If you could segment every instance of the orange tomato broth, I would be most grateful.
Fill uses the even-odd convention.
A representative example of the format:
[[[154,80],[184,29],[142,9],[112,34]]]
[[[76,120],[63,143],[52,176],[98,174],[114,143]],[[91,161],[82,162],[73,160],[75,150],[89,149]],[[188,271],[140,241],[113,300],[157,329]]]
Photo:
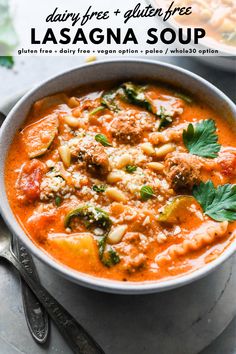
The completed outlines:
[[[231,222],[226,234],[212,243],[174,259],[170,262],[160,266],[155,262],[156,256],[166,251],[171,245],[180,244],[197,230],[205,230],[205,226],[208,222],[212,222],[211,218],[204,216],[204,220],[198,217],[197,212],[202,213],[200,205],[195,201],[195,212],[193,213],[186,209],[184,218],[179,225],[181,232],[177,234],[173,233],[176,226],[163,224],[156,222],[155,218],[160,207],[166,204],[170,197],[184,193],[177,193],[172,191],[172,195],[164,195],[161,203],[154,198],[142,204],[148,206],[145,215],[149,217],[149,223],[145,226],[140,221],[138,215],[128,223],[127,232],[140,232],[148,237],[151,228],[154,235],[163,232],[168,235],[164,243],[160,243],[153,237],[147,243],[144,253],[146,263],[136,268],[124,267],[124,261],[128,259],[129,254],[123,254],[119,263],[110,267],[105,266],[99,258],[96,239],[93,238],[88,247],[85,239],[79,237],[79,232],[91,232],[81,225],[76,231],[76,235],[72,244],[64,242],[54,242],[58,235],[64,239],[71,237],[71,233],[66,232],[64,224],[65,214],[78,204],[89,202],[90,198],[85,196],[83,200],[74,201],[64,200],[58,208],[51,199],[47,202],[36,200],[29,202],[19,198],[19,192],[16,186],[22,166],[25,162],[30,161],[24,144],[22,132],[17,132],[9,150],[5,170],[5,181],[8,198],[12,209],[15,216],[29,238],[41,249],[54,259],[63,264],[84,273],[88,273],[97,277],[126,281],[141,281],[164,280],[198,269],[217,257],[228,247],[235,237],[235,231],[236,222]],[[73,100],[69,101],[69,97],[77,96],[78,102],[86,103],[86,108],[90,110],[100,104],[102,90],[107,85],[94,89],[92,95],[88,89],[77,90],[58,97],[64,101],[63,105],[52,105],[47,108],[47,101],[40,101],[34,104],[24,124],[23,128],[54,112],[59,116],[59,134],[63,134],[70,138],[70,132],[64,130],[63,114],[67,109],[76,116],[81,115]],[[190,105],[182,99],[178,99],[184,111],[174,119],[172,124],[161,132],[184,123],[210,118],[215,121],[220,144],[224,147],[236,148],[235,134],[231,126],[214,111],[193,97],[193,101]],[[230,183],[234,184],[236,180],[235,176],[229,176],[210,168],[202,173],[204,181],[211,179],[215,185]],[[100,208],[104,204],[108,211],[110,216],[115,217],[124,211],[126,203],[107,200],[101,192],[99,198]],[[105,134],[112,143],[116,141],[107,127],[97,122],[96,118],[105,115],[111,115],[113,120],[114,114],[107,109],[95,115],[95,122],[91,123],[86,129]],[[152,98],[159,99],[165,95],[176,98],[174,89],[155,84],[150,86],[148,90]],[[60,157],[56,153],[59,141],[57,136],[49,149],[44,155],[35,159],[44,163],[48,160],[60,161]],[[50,219],[41,218],[39,208],[40,204],[46,205],[50,204],[50,211],[53,215]],[[122,102],[123,110],[131,109],[140,112],[146,111],[137,106]],[[126,242],[122,247],[122,239],[120,245],[111,245],[118,252],[128,247],[136,247]],[[34,212],[39,216],[32,224],[28,223]],[[183,142],[179,140],[178,145],[183,148]],[[55,238],[50,238],[47,234],[53,234]],[[90,173],[83,172],[90,179]],[[163,175],[157,174],[161,179]],[[156,160],[162,162],[161,158]],[[149,133],[145,133],[146,138]],[[104,178],[100,179],[104,182]]]

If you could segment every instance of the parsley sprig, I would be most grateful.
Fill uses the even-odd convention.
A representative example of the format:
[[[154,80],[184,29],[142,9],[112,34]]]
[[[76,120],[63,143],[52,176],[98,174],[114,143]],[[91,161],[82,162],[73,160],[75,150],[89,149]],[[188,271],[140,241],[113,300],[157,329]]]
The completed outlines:
[[[221,185],[216,188],[214,187],[213,182],[209,180],[205,183],[201,182],[198,186],[194,186],[193,191],[194,196],[201,206],[205,214],[209,216],[213,219],[217,221],[232,221],[236,220],[236,185],[229,184]]]
[[[102,184],[100,185],[93,185],[92,189],[96,192],[99,193],[105,192],[106,188],[106,185]]]
[[[107,147],[112,146],[112,145],[108,140],[106,136],[102,134],[96,134],[95,136],[95,140],[100,143],[104,146]]]
[[[55,199],[55,203],[58,208],[60,206],[62,202],[62,198],[60,196],[56,196]]]
[[[183,134],[183,138],[184,144],[188,150],[191,154],[203,157],[212,158],[216,158],[220,149],[220,144],[218,144],[218,137],[215,132],[216,132],[216,126],[214,120],[209,119],[207,120],[202,120],[201,122],[194,124],[190,123],[187,128],[187,130],[184,129]]]
[[[125,172],[131,173],[135,172],[137,170],[137,166],[133,165],[126,165],[125,170],[127,171]]]
[[[145,185],[141,187],[140,191],[141,199],[144,201],[146,201],[151,198],[155,195],[153,190],[152,187],[148,186],[149,185]]]

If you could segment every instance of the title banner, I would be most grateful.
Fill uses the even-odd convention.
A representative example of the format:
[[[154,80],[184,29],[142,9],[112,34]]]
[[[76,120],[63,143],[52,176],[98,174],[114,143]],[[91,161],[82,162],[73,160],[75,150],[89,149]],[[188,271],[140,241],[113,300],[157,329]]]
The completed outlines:
[[[6,19],[8,24],[9,36],[0,41],[0,55],[5,55],[12,51],[16,55],[36,55],[43,56],[68,55],[121,56],[125,55],[129,56],[200,55],[235,55],[234,36],[235,27],[230,28],[229,11],[221,21],[223,25],[226,18],[228,26],[222,27],[221,33],[218,13],[217,27],[214,23],[214,11],[198,4],[205,3],[196,0],[160,1],[134,1],[136,0],[114,2],[103,0],[97,0],[91,3],[72,0],[29,1],[25,0],[18,1],[14,0],[0,0],[0,9],[2,5],[0,16],[0,33]]]

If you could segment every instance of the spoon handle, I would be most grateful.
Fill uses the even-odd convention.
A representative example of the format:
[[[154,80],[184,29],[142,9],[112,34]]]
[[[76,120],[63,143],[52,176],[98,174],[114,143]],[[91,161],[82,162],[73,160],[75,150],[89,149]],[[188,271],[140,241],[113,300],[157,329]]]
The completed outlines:
[[[29,286],[44,307],[55,323],[63,336],[75,354],[106,354],[103,350],[79,323],[59,304],[41,284],[31,277],[27,271],[17,259],[12,252],[6,251],[2,256],[10,262],[20,273],[22,277]]]
[[[28,286],[27,286],[23,280],[21,283],[23,304],[26,320],[29,330],[32,336],[36,342],[40,344],[44,344],[47,340],[49,332],[49,321],[47,313]],[[15,247],[17,257],[22,264],[26,267],[31,268],[31,277],[35,277],[35,280],[39,281],[36,269],[32,258],[30,254],[26,250],[19,242],[17,238],[13,238],[13,244]],[[6,116],[1,112],[0,113],[0,128]]]
[[[32,336],[37,343],[42,344],[46,342],[48,337],[49,331],[49,322],[48,315],[46,311],[35,295],[26,283],[21,278],[21,285],[23,305],[26,319],[29,330]],[[38,274],[35,265],[31,256],[17,238],[13,238],[13,244],[15,248],[16,257],[23,266],[28,272],[32,278],[39,282]]]

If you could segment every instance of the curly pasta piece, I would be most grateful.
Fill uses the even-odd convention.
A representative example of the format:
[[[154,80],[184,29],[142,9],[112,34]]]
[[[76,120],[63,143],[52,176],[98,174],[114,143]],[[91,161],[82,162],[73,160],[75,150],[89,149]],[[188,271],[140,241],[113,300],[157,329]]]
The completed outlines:
[[[184,240],[182,244],[174,245],[170,246],[163,254],[156,257],[156,261],[159,266],[161,266],[189,253],[199,250],[205,246],[214,242],[218,238],[222,237],[226,234],[228,227],[228,221],[225,221],[218,224],[213,225],[208,227],[205,232],[200,233],[195,235],[191,240]]]

